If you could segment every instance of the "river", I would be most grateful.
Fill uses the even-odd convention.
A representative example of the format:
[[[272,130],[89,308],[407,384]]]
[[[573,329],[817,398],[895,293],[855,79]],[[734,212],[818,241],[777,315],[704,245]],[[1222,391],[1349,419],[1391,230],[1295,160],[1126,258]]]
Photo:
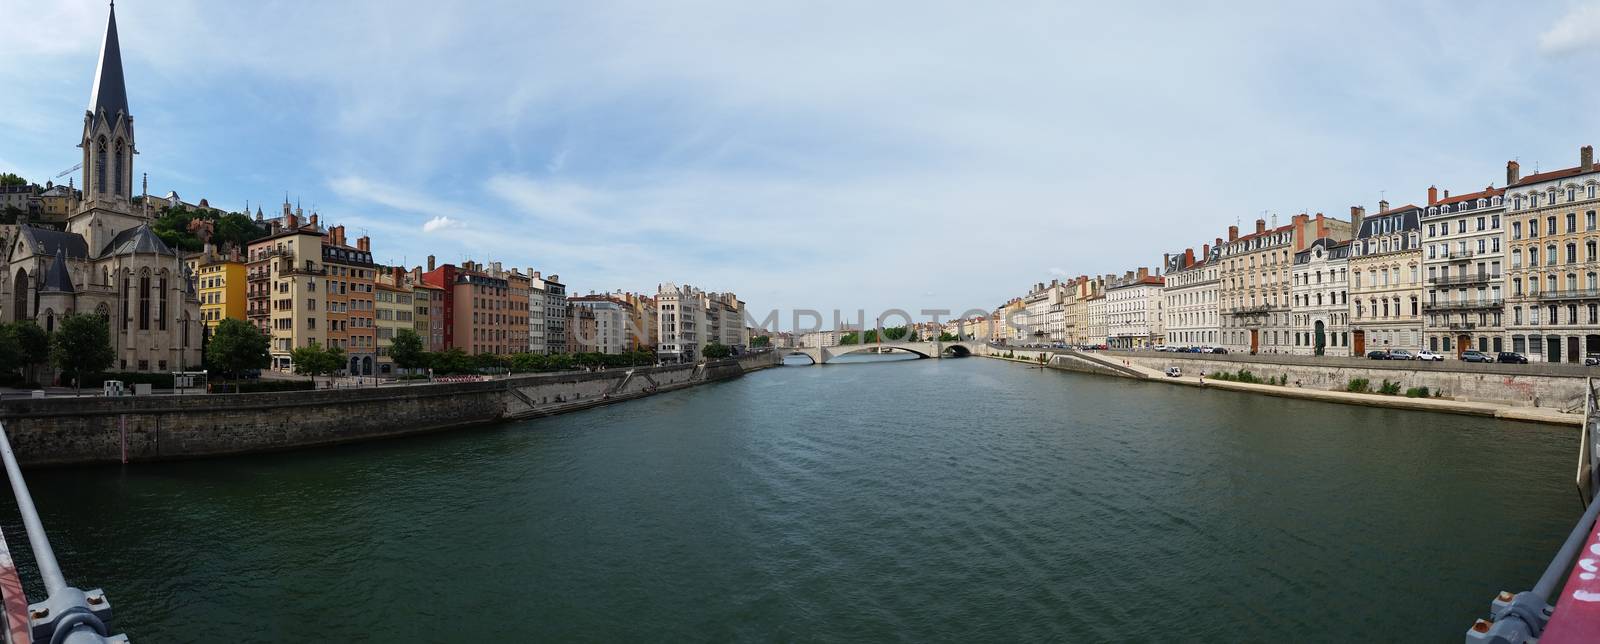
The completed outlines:
[[[1280,641],[1293,640],[1457,641],[1497,590],[1529,587],[1579,514],[1571,479],[1576,430],[1469,417],[1336,405],[1058,372],[981,358],[909,361],[865,355],[834,364],[771,369],[736,380],[548,419],[404,439],[240,458],[27,472],[68,580],[108,590],[120,629],[137,642],[687,640],[1035,641],[1048,640]],[[2,508],[6,533],[35,594],[39,587],[13,506]]]

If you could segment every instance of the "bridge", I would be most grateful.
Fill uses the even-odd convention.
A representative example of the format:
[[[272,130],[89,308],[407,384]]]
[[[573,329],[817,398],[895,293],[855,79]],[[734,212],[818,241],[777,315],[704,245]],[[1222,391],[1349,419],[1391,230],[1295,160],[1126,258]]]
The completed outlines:
[[[822,365],[840,356],[866,351],[900,351],[912,353],[922,358],[965,357],[978,353],[981,343],[972,341],[925,341],[919,342],[893,341],[889,342],[842,345],[823,347],[800,347],[778,348],[777,350],[784,358],[793,355],[804,355],[810,358],[814,365]]]

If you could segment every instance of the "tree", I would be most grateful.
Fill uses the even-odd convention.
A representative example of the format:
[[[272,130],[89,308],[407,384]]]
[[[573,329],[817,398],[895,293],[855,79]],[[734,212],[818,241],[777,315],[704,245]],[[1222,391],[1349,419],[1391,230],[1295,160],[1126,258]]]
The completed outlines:
[[[758,348],[770,346],[771,340],[770,336],[766,335],[760,335],[751,339],[750,347]]]
[[[18,358],[26,380],[31,381],[36,380],[37,368],[48,363],[51,358],[51,341],[50,334],[32,320],[23,320],[10,325],[18,350]],[[100,316],[85,316],[98,318]],[[103,322],[109,325],[109,320]]]
[[[940,342],[946,342],[959,341],[959,338],[956,336],[947,332],[941,332],[939,339]]]
[[[472,357],[467,355],[460,347],[452,347],[444,351],[428,354],[428,361],[436,374],[460,374],[469,373],[475,370],[475,365]]]
[[[389,354],[396,366],[402,369],[411,370],[422,368],[427,365],[427,356],[422,339],[418,333],[412,329],[402,328],[396,332],[391,343]]]
[[[314,382],[317,375],[332,375],[344,366],[345,352],[341,347],[325,348],[314,340],[305,346],[295,348],[290,351],[290,356],[295,373],[310,376]]]
[[[728,357],[732,353],[730,348],[718,342],[711,342],[703,347],[702,354],[706,359],[720,359]]]
[[[888,341],[898,341],[907,337],[908,333],[908,328],[904,326],[890,327],[882,329],[882,336]]]
[[[24,186],[28,184],[27,180],[13,173],[7,173],[0,174],[0,187]]]
[[[205,354],[206,362],[210,368],[236,378],[243,372],[266,368],[270,363],[270,340],[254,324],[233,318],[228,318],[220,321],[207,344]]]
[[[80,394],[82,381],[85,376],[103,371],[113,364],[115,356],[109,337],[108,321],[98,315],[80,314],[69,314],[61,319],[59,326],[50,341],[50,361],[65,374],[71,374],[76,389]]]

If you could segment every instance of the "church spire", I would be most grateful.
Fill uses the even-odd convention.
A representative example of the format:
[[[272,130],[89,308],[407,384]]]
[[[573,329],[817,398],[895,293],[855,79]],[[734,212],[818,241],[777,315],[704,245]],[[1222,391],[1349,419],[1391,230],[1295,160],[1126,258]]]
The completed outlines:
[[[110,15],[99,58],[90,103],[88,110],[94,113],[104,110],[108,118],[114,118],[118,112],[128,115],[129,111],[113,3],[110,10]]]

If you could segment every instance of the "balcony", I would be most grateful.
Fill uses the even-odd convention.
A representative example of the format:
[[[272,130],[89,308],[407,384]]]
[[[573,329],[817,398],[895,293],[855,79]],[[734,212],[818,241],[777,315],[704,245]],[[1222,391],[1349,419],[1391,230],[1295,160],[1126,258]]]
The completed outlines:
[[[1226,314],[1237,316],[1251,316],[1264,315],[1282,308],[1274,305],[1255,305],[1257,306],[1238,307],[1231,310]]]
[[[1492,282],[1501,280],[1502,274],[1494,274],[1480,273],[1461,276],[1429,278],[1428,282],[1433,285],[1442,286],[1479,284]]]
[[[1457,261],[1467,261],[1471,259],[1476,255],[1475,251],[1470,250],[1447,250],[1439,254],[1435,257],[1431,257],[1428,259],[1440,259],[1454,262]]]
[[[1468,310],[1489,309],[1501,309],[1504,305],[1504,298],[1481,298],[1475,299],[1452,301],[1429,302],[1423,303],[1423,310],[1430,311]]]
[[[1575,289],[1573,290],[1547,290],[1532,294],[1532,296],[1540,300],[1549,300],[1553,301],[1566,300],[1589,299],[1600,299],[1600,289]]]
[[[1473,322],[1450,322],[1445,325],[1450,331],[1470,331],[1477,328],[1477,324]]]

